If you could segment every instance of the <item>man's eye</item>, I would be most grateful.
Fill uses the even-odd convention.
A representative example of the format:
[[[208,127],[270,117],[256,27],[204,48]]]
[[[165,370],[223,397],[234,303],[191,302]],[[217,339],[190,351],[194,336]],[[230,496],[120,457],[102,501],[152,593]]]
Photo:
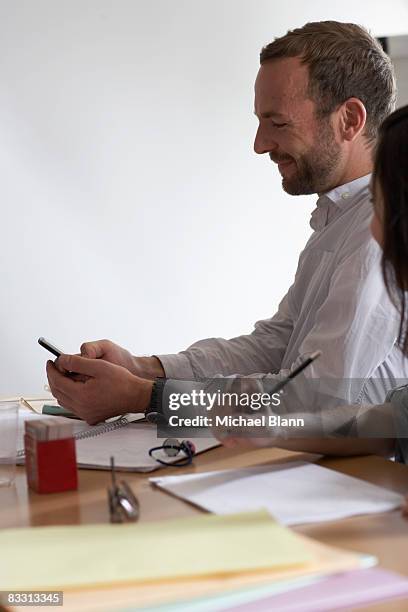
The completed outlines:
[[[287,123],[277,123],[272,121],[272,126],[277,128],[281,128],[287,126]]]

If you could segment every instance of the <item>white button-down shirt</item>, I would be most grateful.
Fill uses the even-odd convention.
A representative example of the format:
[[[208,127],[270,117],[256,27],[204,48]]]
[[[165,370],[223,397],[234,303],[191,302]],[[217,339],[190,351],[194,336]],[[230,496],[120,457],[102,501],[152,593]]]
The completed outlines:
[[[320,196],[311,217],[312,234],[300,256],[294,282],[280,304],[277,313],[271,318],[257,322],[253,333],[228,340],[219,338],[201,340],[179,354],[158,356],[168,378],[195,380],[216,376],[255,375],[280,378],[286,375],[313,351],[322,350],[322,356],[304,371],[304,377],[332,381],[335,388],[331,394],[345,403],[381,403],[389,389],[395,386],[397,379],[407,379],[407,362],[395,343],[398,332],[399,315],[389,298],[383,282],[380,264],[382,251],[371,236],[369,227],[372,214],[369,192],[370,175],[366,175]]]

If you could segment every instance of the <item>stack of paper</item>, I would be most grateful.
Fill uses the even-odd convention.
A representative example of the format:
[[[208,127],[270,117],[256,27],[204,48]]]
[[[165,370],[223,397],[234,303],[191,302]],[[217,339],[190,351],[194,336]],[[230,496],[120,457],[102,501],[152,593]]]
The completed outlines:
[[[401,495],[369,483],[314,464],[303,462],[289,462],[285,463],[241,469],[176,476],[151,477],[150,481],[162,489],[211,512],[222,514],[255,510],[265,508],[281,523],[288,525],[335,520],[354,515],[375,513],[388,511],[401,506],[403,499]]]
[[[408,579],[398,574],[377,568],[364,570],[359,570],[336,575],[310,585],[284,593],[254,600],[238,605],[223,607],[226,612],[269,612],[274,609],[280,612],[326,612],[344,610],[350,610],[366,604],[397,598],[408,598]],[[190,605],[184,611],[195,612],[197,607]],[[182,612],[184,608],[178,608],[178,612]],[[207,612],[212,608],[207,607]]]
[[[301,567],[312,561],[312,556],[304,542],[296,534],[277,524],[266,511],[225,517],[204,515],[197,518],[131,525],[89,525],[58,527],[45,527],[10,529],[0,531],[0,550],[8,552],[0,558],[0,590],[56,589],[89,585],[134,582],[252,571]]]
[[[298,583],[265,586],[253,589],[242,589],[212,597],[199,598],[180,601],[158,607],[149,607],[149,612],[226,612],[332,612],[347,611],[368,604],[397,598],[406,600],[408,596],[408,579],[398,574],[377,568],[357,570],[337,574],[318,580],[314,580],[304,586]]]
[[[280,526],[265,512],[229,516],[204,515],[193,518],[133,525],[107,525],[21,528],[0,531],[0,550],[7,550],[7,555],[0,556],[0,590],[64,589],[64,610],[92,609],[111,610],[134,603],[140,607],[183,598],[230,592],[240,589],[267,588],[266,593],[280,592],[328,574],[373,564],[373,558],[363,558],[359,555],[328,547]],[[152,589],[152,581],[158,583]]]

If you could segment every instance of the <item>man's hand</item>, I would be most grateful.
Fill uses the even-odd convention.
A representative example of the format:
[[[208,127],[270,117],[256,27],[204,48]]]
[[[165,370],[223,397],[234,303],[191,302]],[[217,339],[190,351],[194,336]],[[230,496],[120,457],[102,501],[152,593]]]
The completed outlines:
[[[63,355],[56,360],[55,364],[51,361],[47,361],[47,374],[51,391],[61,406],[70,410],[91,424],[95,424],[110,417],[131,412],[144,412],[150,403],[153,382],[138,377],[131,373],[128,369],[101,359],[91,359],[76,355]],[[74,372],[82,376],[78,377],[74,378],[62,372]]]
[[[125,368],[135,375],[147,379],[152,380],[157,377],[161,377],[165,376],[163,368],[159,360],[155,357],[138,357],[134,356],[127,350],[114,343],[109,340],[104,339],[98,341],[86,342],[81,345],[81,356],[93,359],[101,359],[110,363],[118,365]]]

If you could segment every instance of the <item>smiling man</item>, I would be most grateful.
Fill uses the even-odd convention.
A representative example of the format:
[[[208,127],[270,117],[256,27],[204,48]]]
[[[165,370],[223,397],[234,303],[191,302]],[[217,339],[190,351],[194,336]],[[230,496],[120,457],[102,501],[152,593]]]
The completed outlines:
[[[393,109],[395,98],[395,83],[390,60],[369,33],[358,25],[333,22],[317,22],[289,32],[263,48],[255,88],[255,112],[259,121],[254,147],[257,153],[266,154],[278,166],[284,190],[293,195],[318,193],[317,205],[311,216],[312,234],[300,257],[294,282],[273,317],[256,323],[252,333],[228,340],[220,338],[201,340],[179,354],[154,357],[137,357],[107,340],[85,343],[81,348],[81,356],[62,356],[55,364],[48,362],[47,369],[51,390],[60,403],[92,423],[120,413],[158,409],[164,382],[154,378],[198,380],[215,376],[251,376],[263,381],[280,380],[316,349],[324,355],[304,372],[304,380],[326,380],[325,395],[338,403],[381,403],[388,389],[395,386],[395,379],[406,377],[405,363],[395,342],[398,334],[398,316],[383,285],[380,266],[381,251],[371,237],[369,227],[372,214],[369,191],[372,154],[380,124]],[[272,278],[279,261],[279,254],[264,273]],[[85,379],[74,380],[64,375],[67,370],[87,375]],[[315,401],[303,387],[302,401],[306,404]]]
[[[290,57],[272,61],[270,46],[262,52],[261,59],[262,64],[255,83],[255,113],[259,120],[259,125],[253,149],[259,154],[268,153],[271,160],[277,164],[282,177],[283,190],[292,195],[300,195],[326,192],[329,186],[345,183],[359,174],[367,174],[371,168],[371,159],[367,157],[367,149],[361,159],[362,163],[358,169],[355,163],[351,164],[350,151],[344,151],[344,157],[348,156],[341,166],[342,149],[336,136],[330,114],[324,114],[308,96],[309,82],[308,66],[298,57]],[[355,128],[364,123],[366,112],[363,104],[357,99],[350,98],[344,111],[354,123],[348,127]],[[345,115],[342,120],[347,120]]]

